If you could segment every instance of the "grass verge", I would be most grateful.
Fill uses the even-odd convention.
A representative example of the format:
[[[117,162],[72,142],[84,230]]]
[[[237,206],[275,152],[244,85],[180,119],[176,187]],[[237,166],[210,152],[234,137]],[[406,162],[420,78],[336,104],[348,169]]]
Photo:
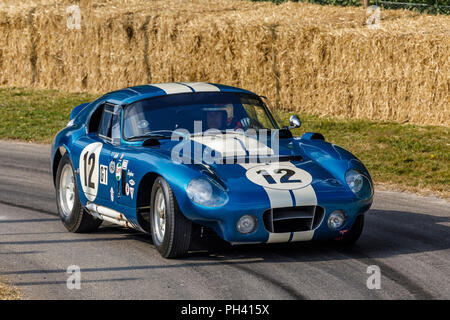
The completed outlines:
[[[424,194],[433,193],[445,198],[449,198],[450,172],[450,128],[443,126],[422,126],[389,122],[380,122],[365,120],[353,120],[314,116],[307,114],[298,114],[303,123],[302,128],[295,130],[295,134],[299,135],[307,131],[321,132],[327,140],[350,151],[363,161],[371,173],[376,183],[386,185],[392,188],[411,191]],[[0,88],[0,109],[2,113],[0,120],[0,139],[12,139],[30,141],[40,143],[50,143],[54,135],[66,125],[70,112],[75,105],[94,100],[96,96],[85,93],[68,93],[51,90],[39,90],[15,88]],[[290,113],[280,112],[281,119],[287,124]]]
[[[0,282],[0,300],[19,300],[20,298],[20,296],[18,292],[15,288],[11,287]]]

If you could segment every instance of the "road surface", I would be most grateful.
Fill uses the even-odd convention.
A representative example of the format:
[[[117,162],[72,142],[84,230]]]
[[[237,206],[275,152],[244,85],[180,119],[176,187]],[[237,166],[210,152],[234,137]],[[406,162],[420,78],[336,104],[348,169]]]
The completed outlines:
[[[54,191],[49,168],[49,146],[0,141],[0,276],[18,288],[25,299],[450,299],[450,204],[441,199],[394,192],[376,192],[374,204],[368,213],[363,235],[355,247],[346,250],[327,244],[296,243],[286,245],[218,246],[207,244],[180,260],[166,260],[158,254],[147,235],[106,224],[97,232],[89,234],[74,234],[67,232],[59,221],[56,209]],[[69,290],[67,286],[67,268],[74,265],[81,268],[81,289]],[[368,267],[374,265],[381,269],[380,289],[367,288]]]

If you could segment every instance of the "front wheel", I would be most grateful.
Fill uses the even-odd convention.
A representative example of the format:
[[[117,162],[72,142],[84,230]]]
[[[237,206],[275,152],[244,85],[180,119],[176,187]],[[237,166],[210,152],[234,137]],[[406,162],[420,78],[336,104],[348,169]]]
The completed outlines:
[[[61,221],[68,231],[76,233],[90,232],[96,230],[101,225],[102,220],[96,218],[85,211],[82,206],[79,199],[78,190],[76,179],[71,161],[67,153],[66,153],[61,160],[58,167],[56,179],[56,198],[57,206]]]
[[[356,219],[351,229],[343,235],[343,237],[337,241],[340,245],[347,246],[351,246],[355,244],[357,242],[361,235],[363,230],[364,224],[364,215],[360,214]]]
[[[173,258],[180,257],[186,254],[189,248],[192,229],[192,224],[181,212],[177,205],[176,200],[170,187],[166,181],[162,177],[158,177],[153,186],[151,194],[150,217],[150,230],[154,245],[162,256],[166,258]]]

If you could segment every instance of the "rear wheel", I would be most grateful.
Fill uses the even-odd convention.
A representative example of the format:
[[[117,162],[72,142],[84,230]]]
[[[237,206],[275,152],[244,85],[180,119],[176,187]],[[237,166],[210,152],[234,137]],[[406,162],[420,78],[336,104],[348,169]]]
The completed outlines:
[[[173,258],[180,257],[186,254],[189,248],[191,237],[192,227],[192,223],[183,215],[179,209],[172,191],[169,185],[162,177],[158,177],[153,186],[151,194],[150,217],[150,232],[155,246],[161,255],[166,258]]]
[[[96,218],[84,210],[80,202],[76,180],[72,163],[67,153],[66,153],[61,160],[58,167],[56,178],[56,198],[57,206],[61,221],[68,231],[76,233],[90,232],[96,230],[101,225],[102,220]]]

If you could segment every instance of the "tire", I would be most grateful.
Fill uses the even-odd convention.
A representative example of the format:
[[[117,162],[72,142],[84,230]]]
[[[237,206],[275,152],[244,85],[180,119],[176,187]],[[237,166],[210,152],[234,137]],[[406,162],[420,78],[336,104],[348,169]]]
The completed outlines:
[[[357,242],[361,235],[363,230],[364,224],[364,215],[360,214],[356,219],[351,229],[346,233],[345,233],[341,239],[337,241],[340,245],[345,246],[351,246],[355,244]]]
[[[151,193],[150,216],[150,231],[153,242],[159,253],[165,258],[176,258],[186,255],[190,245],[192,230],[192,222],[185,217],[180,210],[177,204],[173,193],[169,185],[162,177],[158,177],[154,182]]]
[[[62,223],[68,231],[75,233],[84,233],[94,231],[101,225],[102,220],[93,216],[84,210],[79,199],[78,186],[77,186],[75,173],[70,158],[66,152],[59,164],[56,177],[56,201],[59,214]],[[71,201],[64,197],[65,193],[62,189],[62,183],[66,185],[68,180],[72,180],[72,185],[68,188],[71,188],[70,195],[73,191],[73,205],[71,205]]]

